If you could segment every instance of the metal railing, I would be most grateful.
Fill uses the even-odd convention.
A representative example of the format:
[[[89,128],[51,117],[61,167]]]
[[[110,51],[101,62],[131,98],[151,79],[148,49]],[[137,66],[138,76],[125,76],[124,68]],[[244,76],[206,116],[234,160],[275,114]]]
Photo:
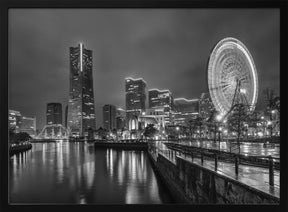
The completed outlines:
[[[280,169],[280,158],[269,156],[248,156],[234,153],[230,153],[224,152],[217,150],[210,151],[207,149],[196,147],[186,146],[177,144],[165,143],[168,148],[178,152],[186,157],[186,155],[189,155],[193,162],[193,158],[196,157],[201,159],[201,164],[204,165],[204,158],[211,160],[214,160],[214,170],[217,171],[218,167],[218,161],[223,161],[233,163],[235,164],[235,175],[238,176],[239,172],[239,164],[246,165],[250,165],[260,167],[264,167],[269,169],[269,185],[274,187],[274,181],[275,161],[277,165],[276,169]]]

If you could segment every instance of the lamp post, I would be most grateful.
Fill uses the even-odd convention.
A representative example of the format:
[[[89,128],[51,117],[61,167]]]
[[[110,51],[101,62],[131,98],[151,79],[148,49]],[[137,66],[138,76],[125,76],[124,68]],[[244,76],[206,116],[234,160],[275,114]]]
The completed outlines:
[[[221,133],[223,129],[221,126],[218,128],[218,133],[219,147],[219,152],[221,149]]]

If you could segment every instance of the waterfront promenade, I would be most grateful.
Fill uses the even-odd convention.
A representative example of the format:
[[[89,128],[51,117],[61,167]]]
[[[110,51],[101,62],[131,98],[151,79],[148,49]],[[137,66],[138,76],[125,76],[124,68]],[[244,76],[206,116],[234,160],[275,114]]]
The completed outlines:
[[[196,164],[212,171],[216,173],[232,179],[237,181],[257,190],[265,193],[274,197],[279,201],[280,195],[280,171],[273,169],[273,186],[270,185],[270,181],[269,168],[261,167],[262,166],[248,165],[238,164],[237,171],[239,173],[236,173],[235,168],[235,163],[231,162],[217,160],[216,163],[214,158],[210,157],[205,157],[201,158],[201,154],[193,154],[193,156],[186,154],[182,152],[169,149],[165,144],[162,143],[157,146],[158,149],[157,152],[176,165],[176,157],[181,158],[191,163]]]

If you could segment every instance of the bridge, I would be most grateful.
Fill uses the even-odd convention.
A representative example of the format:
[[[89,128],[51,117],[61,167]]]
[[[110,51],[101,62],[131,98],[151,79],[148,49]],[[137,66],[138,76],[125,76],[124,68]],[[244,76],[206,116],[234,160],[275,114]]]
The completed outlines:
[[[59,124],[52,124],[50,125],[45,125],[37,136],[35,136],[35,139],[38,140],[43,140],[41,139],[50,140],[57,140],[68,139],[69,137],[69,132],[63,125]]]

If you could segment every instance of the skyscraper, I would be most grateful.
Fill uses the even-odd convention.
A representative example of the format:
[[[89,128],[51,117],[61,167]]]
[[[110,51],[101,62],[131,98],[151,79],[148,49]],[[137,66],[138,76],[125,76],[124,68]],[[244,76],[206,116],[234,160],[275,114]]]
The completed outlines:
[[[173,104],[173,100],[171,92],[168,90],[162,90],[154,89],[150,89],[148,92],[149,104],[149,108],[158,108],[163,107],[165,112],[169,112],[172,108]]]
[[[47,125],[58,124],[62,124],[62,104],[60,103],[49,103],[47,104],[46,119],[46,123]]]
[[[142,78],[136,79],[130,78],[130,77],[125,79],[126,102],[126,116],[128,121],[133,115],[140,115],[146,108],[146,83]]]
[[[111,105],[107,104],[103,106],[103,123],[104,129],[111,130],[116,129],[116,107],[113,105]]]
[[[81,42],[77,47],[70,47],[70,84],[69,95],[67,125],[71,135],[80,136],[84,136],[90,127],[95,131],[96,126],[95,117],[94,98],[93,85],[92,62],[92,51],[84,48],[84,46]]]

